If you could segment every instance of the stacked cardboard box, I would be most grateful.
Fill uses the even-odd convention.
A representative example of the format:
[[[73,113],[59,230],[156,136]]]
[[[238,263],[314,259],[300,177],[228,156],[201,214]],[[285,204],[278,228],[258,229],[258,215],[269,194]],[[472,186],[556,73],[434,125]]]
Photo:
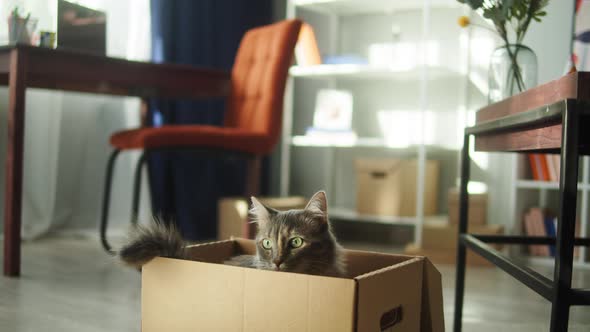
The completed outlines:
[[[422,248],[412,244],[406,246],[405,253],[413,255],[423,255],[427,257],[435,263],[446,264],[454,264],[456,260],[456,251],[458,240],[458,225],[453,225],[443,220],[443,222],[437,221],[426,221],[423,226],[422,235]],[[502,225],[469,225],[469,233],[488,235],[495,235],[502,234],[504,229]],[[467,259],[467,263],[471,265],[486,265],[491,266],[487,260],[468,250]]]
[[[487,193],[469,193],[469,200],[468,219],[469,225],[482,225],[486,224],[487,214]],[[457,188],[453,188],[448,191],[448,204],[449,222],[452,224],[457,225],[459,221],[459,192]]]
[[[423,255],[429,258],[435,263],[448,264],[454,264],[456,261],[456,253],[458,241],[458,215],[459,205],[458,190],[450,189],[448,196],[449,219],[427,219],[424,224],[422,230],[422,247],[412,244],[406,246],[405,253],[413,255]],[[502,225],[490,225],[486,224],[487,207],[487,194],[469,194],[468,228],[469,233],[485,235],[499,235],[503,233],[504,229]],[[468,250],[467,257],[467,264],[473,265],[492,266],[489,262],[480,256]],[[501,249],[497,245],[496,249]]]

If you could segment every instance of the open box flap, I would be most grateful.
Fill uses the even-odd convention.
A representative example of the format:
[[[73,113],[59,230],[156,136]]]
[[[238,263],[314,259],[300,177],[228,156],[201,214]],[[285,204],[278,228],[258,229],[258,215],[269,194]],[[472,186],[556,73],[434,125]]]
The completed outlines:
[[[426,257],[423,261],[423,276],[422,302],[421,325],[421,332],[444,332],[444,323],[443,300],[441,274],[429,260]]]
[[[231,240],[227,240],[223,241],[200,244],[190,245],[185,248],[185,253],[188,260],[216,263],[222,263],[230,257],[235,255],[237,250],[235,241]]]
[[[355,278],[358,286],[357,297],[357,320],[356,331],[420,331],[421,311],[423,284],[423,258],[415,258]]]
[[[345,250],[346,255],[347,271],[348,276],[352,278],[356,278],[368,273],[388,267],[413,259],[413,256],[388,254],[373,252],[350,250]]]

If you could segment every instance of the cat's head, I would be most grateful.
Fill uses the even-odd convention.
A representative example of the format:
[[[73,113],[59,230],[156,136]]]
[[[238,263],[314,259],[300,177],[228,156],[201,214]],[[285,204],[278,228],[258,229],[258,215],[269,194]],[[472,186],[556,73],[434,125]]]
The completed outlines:
[[[252,197],[252,206],[250,213],[253,222],[258,223],[258,231],[256,239],[257,253],[262,263],[266,264],[266,268],[283,271],[308,273],[328,267],[333,262],[336,243],[331,233],[327,211],[327,201],[325,192],[319,191],[311,198],[305,208],[299,210],[279,211],[261,204],[256,198]]]

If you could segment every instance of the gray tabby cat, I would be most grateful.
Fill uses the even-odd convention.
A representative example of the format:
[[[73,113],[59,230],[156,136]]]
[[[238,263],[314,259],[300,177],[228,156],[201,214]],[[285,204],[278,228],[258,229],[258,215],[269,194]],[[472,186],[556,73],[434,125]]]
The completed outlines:
[[[258,232],[256,237],[257,255],[243,255],[232,257],[225,264],[252,268],[338,277],[346,276],[343,250],[337,242],[331,230],[327,212],[327,202],[325,192],[319,191],[312,197],[305,208],[300,210],[279,211],[264,205],[253,197],[250,213],[253,222],[258,223]],[[138,268],[157,256],[180,258],[185,258],[184,248],[186,244],[176,229],[164,226],[160,222],[151,228],[139,228],[135,239],[122,248],[119,255],[122,260],[130,265]]]

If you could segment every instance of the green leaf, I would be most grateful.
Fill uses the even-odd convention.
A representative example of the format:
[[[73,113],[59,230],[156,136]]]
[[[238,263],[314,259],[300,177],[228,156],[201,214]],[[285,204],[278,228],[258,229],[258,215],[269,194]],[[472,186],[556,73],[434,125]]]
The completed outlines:
[[[456,0],[460,3],[467,4],[474,10],[476,10],[482,7],[483,3],[484,0]]]
[[[514,7],[513,6],[515,2],[515,0],[504,0],[502,4],[501,3],[502,10],[504,17],[508,17]]]
[[[492,7],[484,9],[483,14],[484,17],[489,19],[492,20],[495,24],[502,23],[506,21],[506,16],[503,12],[501,8],[497,7]]]

